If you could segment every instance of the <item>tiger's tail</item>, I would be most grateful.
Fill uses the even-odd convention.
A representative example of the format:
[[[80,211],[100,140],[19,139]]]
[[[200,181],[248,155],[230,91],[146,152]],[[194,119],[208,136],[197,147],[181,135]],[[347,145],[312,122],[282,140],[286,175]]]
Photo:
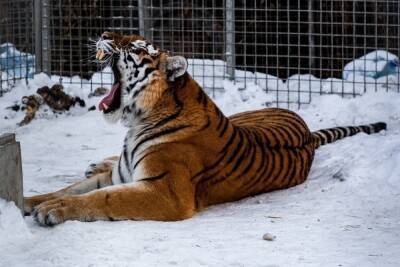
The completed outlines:
[[[386,130],[387,125],[383,122],[378,122],[372,124],[357,126],[336,127],[334,128],[324,129],[313,132],[312,133],[314,139],[316,144],[316,148],[320,147],[319,146],[334,142],[343,138],[355,135],[356,134],[362,132],[369,134],[377,133],[382,130]]]

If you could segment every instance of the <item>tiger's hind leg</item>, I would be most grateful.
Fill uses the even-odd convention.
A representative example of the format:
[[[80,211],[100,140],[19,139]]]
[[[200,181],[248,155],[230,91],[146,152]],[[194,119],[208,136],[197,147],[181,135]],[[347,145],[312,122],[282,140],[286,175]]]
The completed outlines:
[[[29,197],[24,197],[24,211],[25,215],[29,215],[33,211],[35,207],[44,202],[55,199],[65,196],[72,195],[77,195],[85,193],[108,186],[112,185],[112,178],[111,180],[112,170],[103,172],[93,176],[90,178],[76,183],[70,186],[55,192]]]
[[[88,168],[87,168],[85,172],[85,176],[86,178],[90,178],[97,174],[109,171],[112,171],[113,166],[117,163],[118,163],[119,157],[120,156],[113,156],[111,157],[105,158],[105,159],[99,162],[90,164]]]

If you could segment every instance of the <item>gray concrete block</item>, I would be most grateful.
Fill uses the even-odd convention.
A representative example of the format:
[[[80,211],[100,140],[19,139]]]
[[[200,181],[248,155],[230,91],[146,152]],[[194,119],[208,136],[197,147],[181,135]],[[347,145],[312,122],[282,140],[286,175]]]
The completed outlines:
[[[20,143],[15,141],[15,134],[5,134],[0,136],[0,197],[9,201],[14,201],[17,206],[23,211],[23,188],[22,167],[20,147]]]

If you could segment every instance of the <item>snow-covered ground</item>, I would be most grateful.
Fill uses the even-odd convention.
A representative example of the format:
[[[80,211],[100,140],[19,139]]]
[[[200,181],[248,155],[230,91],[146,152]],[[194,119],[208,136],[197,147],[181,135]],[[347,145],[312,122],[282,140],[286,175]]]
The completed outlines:
[[[392,92],[369,92],[355,99],[346,99],[333,95],[314,97],[312,103],[298,111],[313,130],[340,125],[350,125],[382,121],[388,122],[388,131],[370,136],[361,134],[318,149],[308,180],[303,184],[291,189],[269,193],[235,202],[212,207],[190,219],[178,222],[131,221],[86,223],[70,221],[52,228],[39,227],[30,217],[23,218],[13,204],[0,199],[0,266],[355,266],[399,266],[400,255],[400,94]],[[82,178],[85,169],[89,163],[120,152],[122,142],[126,129],[119,125],[108,125],[98,111],[87,112],[87,108],[74,108],[68,114],[54,115],[42,110],[38,119],[23,127],[15,127],[22,118],[24,113],[4,110],[24,95],[33,94],[40,86],[55,83],[44,75],[36,75],[27,87],[22,81],[9,93],[0,98],[0,132],[15,131],[22,147],[22,152],[25,196],[44,193],[64,187]],[[244,90],[238,90],[240,83],[220,81],[226,91],[215,94],[215,101],[227,115],[240,111],[261,108],[277,96],[267,94],[255,83]],[[78,85],[66,85],[66,91],[85,97],[89,107],[98,102],[100,98],[87,98],[88,88],[81,89]],[[261,238],[266,232],[276,236],[275,241],[266,241]],[[276,79],[276,85],[290,88],[288,84]],[[310,83],[301,86],[318,86]],[[323,82],[315,80],[320,86]]]

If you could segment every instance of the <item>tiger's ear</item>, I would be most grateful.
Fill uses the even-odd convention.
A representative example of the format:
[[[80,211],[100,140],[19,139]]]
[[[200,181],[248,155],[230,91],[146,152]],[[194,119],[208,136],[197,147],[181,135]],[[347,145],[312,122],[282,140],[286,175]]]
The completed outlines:
[[[172,57],[168,57],[167,60],[167,76],[168,80],[173,81],[177,78],[185,74],[186,71],[188,66],[187,60],[184,57],[180,56],[174,56]]]

